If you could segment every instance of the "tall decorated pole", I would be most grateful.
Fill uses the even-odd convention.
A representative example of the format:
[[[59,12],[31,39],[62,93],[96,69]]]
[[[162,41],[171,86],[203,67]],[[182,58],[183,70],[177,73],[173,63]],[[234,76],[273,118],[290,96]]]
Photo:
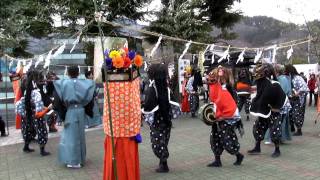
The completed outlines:
[[[112,159],[114,174],[116,180],[118,180],[116,162],[115,151],[115,147],[113,130],[112,119],[110,99],[110,94],[108,84],[108,75],[107,70],[104,66],[104,69],[103,67],[106,84],[106,91],[107,97],[104,98],[107,98],[108,106],[109,123],[111,136],[112,150]],[[102,17],[97,17],[99,18],[97,21],[99,30],[99,34],[101,43],[101,47],[103,56],[103,60],[105,59],[105,55],[104,51],[105,51],[104,47],[103,38],[103,32],[101,27],[100,18]],[[94,4],[95,12],[98,13],[98,9],[96,0],[93,0]]]

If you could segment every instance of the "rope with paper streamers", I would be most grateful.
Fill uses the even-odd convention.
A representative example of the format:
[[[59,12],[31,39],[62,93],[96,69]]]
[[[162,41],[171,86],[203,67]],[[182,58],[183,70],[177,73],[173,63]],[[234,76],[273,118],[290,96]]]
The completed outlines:
[[[66,45],[65,41],[62,45],[58,45],[53,48],[50,50],[44,53],[36,55],[33,56],[35,57],[29,58],[19,58],[11,57],[10,55],[6,54],[3,55],[8,58],[9,61],[11,61],[10,64],[13,61],[23,62],[25,64],[30,61],[32,61],[36,59],[38,59],[35,64],[35,67],[38,67],[39,63],[44,61],[44,69],[45,68],[49,67],[51,60],[52,57],[56,57],[61,54],[62,54],[66,46]],[[71,38],[77,37],[75,41],[71,44],[73,44],[72,50],[71,48],[70,53],[72,53],[72,52],[77,44],[78,44],[80,40],[80,36],[82,35],[83,31],[85,31],[88,27],[90,25],[94,22],[94,19],[92,19],[80,30],[68,38],[69,39],[73,39]],[[51,53],[55,50],[56,50],[53,54]],[[45,59],[45,61],[44,58],[45,55],[47,55]],[[12,64],[11,65],[12,67]]]
[[[184,42],[188,43],[190,41],[181,38],[169,36],[158,33],[145,30],[141,29],[137,29],[133,27],[127,26],[119,23],[108,21],[104,19],[101,19],[102,22],[115,27],[119,27],[134,31],[138,32],[152,36],[158,37],[162,36],[162,39]],[[290,41],[281,43],[277,43],[277,49],[281,49],[293,46],[295,46],[306,43],[312,40],[313,40],[312,36],[311,38],[304,38]],[[250,48],[244,47],[235,47],[237,46],[232,47],[220,45],[215,45],[215,47],[224,48],[228,48],[235,50],[245,50],[243,49],[249,50],[253,50],[255,51],[261,49],[265,49],[271,46],[255,47]],[[200,42],[192,41],[191,44],[203,45],[207,46],[213,44],[209,44]]]

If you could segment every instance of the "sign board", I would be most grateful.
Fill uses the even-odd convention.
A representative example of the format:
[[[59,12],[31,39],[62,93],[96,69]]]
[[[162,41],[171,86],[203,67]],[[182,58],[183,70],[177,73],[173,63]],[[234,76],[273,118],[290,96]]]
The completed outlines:
[[[179,62],[178,67],[179,83],[179,92],[182,93],[182,87],[184,80],[184,72],[186,67],[189,66],[190,66],[190,60],[186,59],[180,59]]]

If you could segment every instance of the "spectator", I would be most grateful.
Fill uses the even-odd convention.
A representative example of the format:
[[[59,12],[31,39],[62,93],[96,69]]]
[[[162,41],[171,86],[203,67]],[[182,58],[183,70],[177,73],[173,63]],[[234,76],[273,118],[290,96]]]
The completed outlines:
[[[317,94],[315,93],[316,85],[316,81],[315,74],[311,74],[310,77],[309,81],[308,82],[308,87],[310,91],[309,92],[309,106],[313,105],[312,104],[312,97],[314,96],[315,103],[314,104],[316,107],[317,103]]]

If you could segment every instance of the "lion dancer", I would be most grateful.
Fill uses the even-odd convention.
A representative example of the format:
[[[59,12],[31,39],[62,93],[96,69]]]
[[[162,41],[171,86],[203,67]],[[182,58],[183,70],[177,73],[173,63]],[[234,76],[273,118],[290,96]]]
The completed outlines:
[[[229,75],[230,75],[225,68],[221,67],[215,69],[209,74],[208,78],[210,91],[209,96],[210,100],[214,103],[216,108],[215,117],[217,122],[212,126],[212,130],[210,136],[210,140],[211,148],[215,156],[215,161],[207,165],[209,167],[222,167],[221,158],[222,152],[225,150],[232,155],[236,155],[236,160],[233,164],[237,166],[242,164],[244,156],[239,152],[240,146],[235,130],[238,126],[241,122],[241,118],[238,110],[237,105],[235,100],[227,88],[228,82],[230,82]]]
[[[261,64],[256,67],[254,77],[256,81],[257,87],[257,93],[256,97],[252,100],[252,104],[250,110],[251,114],[258,117],[254,124],[253,129],[253,133],[256,143],[253,149],[248,151],[248,154],[259,154],[261,151],[260,145],[264,138],[267,130],[269,127],[270,131],[271,141],[275,144],[275,149],[272,155],[275,158],[280,156],[280,151],[279,146],[281,138],[281,116],[280,112],[283,107],[287,104],[288,99],[286,95],[282,89],[280,85],[276,80],[276,76],[272,65],[268,64]]]
[[[52,109],[52,105],[45,107],[43,103],[42,98],[37,85],[37,81],[38,82],[44,79],[43,78],[40,72],[33,70],[28,73],[26,83],[25,96],[20,99],[16,104],[16,110],[17,114],[21,115],[22,119],[22,129],[21,127],[23,138],[25,143],[23,151],[27,153],[35,151],[29,147],[30,142],[34,139],[34,130],[36,130],[37,137],[38,143],[40,147],[40,153],[43,157],[51,154],[45,150],[45,146],[48,140],[48,134],[46,124],[44,118],[43,118],[48,111]]]

